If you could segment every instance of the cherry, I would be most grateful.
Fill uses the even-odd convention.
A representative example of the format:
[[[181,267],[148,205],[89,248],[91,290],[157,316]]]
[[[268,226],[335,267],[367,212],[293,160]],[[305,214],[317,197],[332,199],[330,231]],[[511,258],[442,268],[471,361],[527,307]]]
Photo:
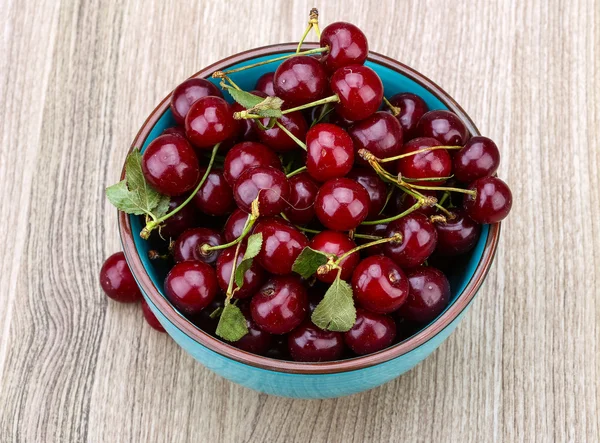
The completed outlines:
[[[243,119],[239,120],[236,120],[237,126],[237,137],[233,137],[248,141],[257,140],[258,136],[257,132],[258,128],[254,120],[250,119]],[[236,102],[230,105],[232,113],[240,112],[246,110],[247,108]],[[226,147],[225,144],[232,139],[229,139],[223,142],[219,149],[220,151],[224,152]]]
[[[142,295],[133,276],[127,263],[123,252],[117,252],[106,259],[100,270],[100,282],[103,289],[107,296],[118,302],[127,303],[137,302],[142,299]]]
[[[250,309],[246,304],[240,308],[246,320],[246,325],[249,332],[236,342],[232,343],[235,347],[254,354],[261,355],[266,355],[272,346],[275,338],[273,335],[260,329],[256,323],[252,318]]]
[[[265,281],[265,271],[254,261],[251,266],[245,273],[242,287],[234,291],[233,297],[239,299],[250,297],[262,286]],[[216,274],[220,288],[223,292],[227,291],[232,271],[234,258],[237,245],[224,250],[219,256],[216,263]],[[246,249],[246,245],[241,245],[238,254],[235,268],[237,268],[242,261]],[[233,289],[238,288],[234,280]]]
[[[162,135],[177,135],[183,137],[184,139],[186,138],[185,129],[179,126],[175,126],[175,127],[166,128],[161,134]]]
[[[363,225],[359,226],[360,233],[377,237],[386,238],[386,232],[388,227],[388,223],[379,223],[374,225]],[[366,256],[383,254],[383,244],[378,244],[367,248],[362,251]],[[358,238],[357,236],[356,241],[359,244],[364,244],[372,241],[373,240]],[[381,219],[387,218],[387,215],[380,215]]]
[[[204,183],[197,193],[193,196],[193,201],[196,207],[206,214],[214,216],[220,216],[230,213],[234,208],[234,202],[232,189],[226,181],[222,170],[214,169],[211,170]],[[201,177],[205,174],[207,168],[201,168]]]
[[[295,56],[284,61],[279,65],[274,74],[273,83],[275,94],[289,105],[296,106],[312,102],[323,97],[324,92],[327,84],[327,76],[322,66],[316,58],[308,56]]]
[[[236,209],[229,217],[224,226],[223,231],[223,237],[227,243],[231,242],[237,239],[242,233],[245,225],[248,219],[249,215],[248,213],[240,209]]]
[[[371,69],[365,66],[359,65],[351,65],[337,69],[330,79],[330,85],[333,93],[337,95],[340,101],[336,106],[336,110],[341,117],[354,121],[362,120],[370,116],[378,110],[381,105],[383,98],[383,85],[378,75]]]
[[[281,219],[273,218],[269,218],[258,221],[254,229],[254,233],[262,233],[263,242],[261,250],[257,257],[259,264],[270,273],[282,275],[291,273],[293,264],[297,257],[308,244],[308,240],[304,234]]]
[[[285,276],[276,276],[270,279],[252,298],[250,307],[252,317],[261,330],[274,334],[284,334],[290,332],[302,322],[308,313],[308,300],[306,288],[304,287],[300,278],[292,275]]]
[[[255,85],[254,89],[263,93],[269,96],[275,96],[276,94],[274,88],[274,78],[275,72],[267,72],[260,77],[257,81]]]
[[[383,209],[385,205],[388,191],[385,182],[378,176],[376,172],[371,169],[361,168],[356,168],[347,173],[347,178],[354,180],[364,187],[367,191],[369,195],[369,210],[367,219],[375,219],[380,218],[379,214]]]
[[[353,125],[355,121],[349,120],[341,116],[334,110],[329,115],[329,123],[330,123],[343,128],[346,129]]]
[[[390,258],[380,255],[375,255],[366,258],[359,263],[352,276],[352,283],[354,296],[359,305],[373,312],[385,314],[395,311],[404,303],[408,295],[408,280],[400,267],[393,262]]]
[[[365,35],[359,28],[352,24],[345,22],[336,22],[327,26],[323,31],[320,38],[320,47],[329,47],[329,50],[322,55],[321,62],[324,67],[329,73],[333,73],[340,68],[350,65],[362,65],[365,61],[369,53],[368,43]]]
[[[193,261],[187,261],[176,264],[167,275],[164,288],[167,299],[180,311],[186,315],[195,315],[209,305],[219,291],[217,279],[214,269],[209,265],[203,262]]]
[[[180,195],[194,188],[199,179],[199,167],[197,157],[193,149],[185,139],[176,135],[161,135],[152,141],[145,150],[142,159],[142,171],[147,182],[160,193],[172,196]]]
[[[258,136],[260,141],[268,146],[276,152],[284,152],[294,150],[298,148],[296,142],[291,138],[280,128],[277,125],[272,128],[267,130],[258,130]],[[277,121],[296,137],[301,140],[305,139],[308,128],[306,121],[301,111],[296,111],[284,115]],[[264,126],[268,125],[270,119],[267,118],[260,120]]]
[[[436,254],[443,256],[453,256],[462,254],[468,252],[474,248],[478,241],[481,230],[481,226],[470,218],[466,216],[464,210],[459,209],[452,211],[454,218],[446,217],[448,221],[434,223],[437,233],[437,237]]]
[[[195,325],[203,330],[209,334],[214,335],[219,322],[219,316],[210,317],[216,309],[222,309],[224,305],[224,297],[215,297],[210,304],[197,314],[190,317],[190,321]]]
[[[405,140],[409,140],[415,137],[417,134],[416,128],[420,118],[429,110],[424,100],[420,97],[411,93],[401,93],[393,96],[389,99],[389,102],[400,110],[399,114],[395,116],[402,127]]]
[[[403,158],[397,161],[397,172],[406,178],[414,178],[412,179],[446,177],[451,175],[452,171],[452,160],[447,150],[443,149],[438,149],[416,154]],[[441,146],[440,142],[433,138],[420,137],[409,141],[403,146],[401,154],[405,154],[434,146]],[[417,184],[427,186],[434,186],[443,184],[446,181],[440,180],[433,181],[419,181]]]
[[[338,178],[327,181],[323,184],[317,194],[315,202],[315,210],[317,217],[322,224],[329,229],[333,230],[346,231],[356,228],[360,223],[366,219],[369,211],[369,195],[365,188],[353,180],[346,178]]]
[[[254,199],[258,198],[258,208],[261,216],[272,216],[281,213],[286,206],[290,193],[290,187],[285,174],[281,171],[272,167],[263,167],[259,166],[244,171],[239,177],[235,184],[233,192],[235,200],[239,208],[251,213],[251,205]]]
[[[230,151],[226,154],[223,167],[225,178],[230,186],[234,186],[236,181],[244,171],[253,167],[260,166],[264,167],[269,166],[279,169],[281,168],[281,162],[279,158],[273,151],[263,144],[255,142],[244,142],[234,145]]]
[[[398,314],[405,319],[411,322],[420,323],[427,323],[435,319],[445,308],[448,305],[451,295],[449,282],[444,273],[437,269],[432,267],[419,267],[407,272],[407,276],[409,280],[409,295],[406,301],[400,309]]]
[[[274,342],[270,349],[267,351],[266,356],[270,358],[281,360],[291,360],[291,356],[289,355],[289,351],[287,341],[287,335],[274,335]]]
[[[187,138],[197,147],[203,149],[212,149],[215,144],[222,142],[236,134],[239,129],[238,123],[233,117],[233,111],[229,104],[222,98],[214,96],[208,96],[199,99],[192,105],[186,117],[185,124]]]
[[[142,299],[141,302],[143,315],[147,323],[154,329],[165,334],[165,330],[144,299]]]
[[[308,131],[306,136],[307,154],[306,164],[307,172],[316,180],[320,182],[324,182],[330,179],[345,176],[352,168],[354,161],[354,146],[351,137],[341,128],[332,124],[326,123],[319,123],[314,126]]]
[[[507,184],[497,177],[484,177],[475,181],[468,186],[468,190],[476,190],[476,196],[465,195],[463,202],[463,207],[467,215],[473,220],[478,223],[484,224],[497,223],[504,219],[509,213],[512,206],[512,194]]]
[[[455,178],[460,181],[469,183],[477,179],[493,175],[498,168],[500,161],[500,154],[496,144],[490,139],[485,137],[477,136],[471,138],[462,149],[455,153],[453,160],[453,170]]]
[[[223,97],[221,92],[216,86],[206,79],[198,78],[190,78],[176,87],[172,94],[171,99],[170,106],[174,119],[180,124],[184,124],[186,116],[192,104],[202,97],[211,96]]]
[[[205,244],[216,246],[223,243],[221,235],[216,231],[202,227],[190,229],[179,236],[173,245],[172,251],[175,262],[194,261],[201,261],[210,264],[215,263],[221,250],[214,250],[207,253],[202,252],[201,247]]]
[[[364,309],[358,308],[356,321],[353,327],[348,331],[344,333],[344,339],[347,346],[356,354],[363,355],[376,352],[388,347],[393,343],[396,333],[396,324],[390,316],[370,312]]]
[[[404,212],[416,204],[417,200],[412,196],[404,192],[399,189],[398,188],[393,197],[395,211],[399,214]],[[428,216],[435,215],[436,213],[436,206],[422,206],[415,211]],[[437,192],[432,190],[419,190],[419,193],[427,197],[435,197],[437,200]]]
[[[290,187],[289,205],[283,211],[290,221],[297,225],[305,225],[312,221],[315,217],[314,203],[319,187],[307,172],[303,172],[289,178],[288,180]]]
[[[369,151],[377,157],[382,159],[399,155],[402,150],[403,135],[402,128],[397,119],[388,113],[379,111],[362,121],[356,123],[348,129],[353,140],[356,151],[360,149],[365,149]],[[367,165],[369,164],[360,157],[358,163]],[[392,163],[384,164],[387,169],[391,168]]]
[[[397,220],[390,222],[386,233],[386,237],[391,237],[397,233],[402,234],[402,241],[399,243],[390,242],[385,244],[383,248],[385,255],[389,257],[398,265],[404,268],[416,267],[423,263],[431,254],[435,249],[437,241],[437,233],[433,225],[426,216],[420,213],[414,212],[406,216]]]
[[[168,218],[162,225],[160,229],[160,233],[163,238],[175,238],[182,234],[186,230],[197,226],[199,220],[197,212],[193,205],[188,204],[180,209],[178,212]],[[182,196],[172,197],[169,202],[167,213],[169,213],[181,205],[186,200],[187,196]]]
[[[329,254],[333,254],[338,257],[356,247],[356,243],[352,240],[344,233],[336,231],[324,231],[314,236],[309,245],[312,249]],[[356,252],[343,259],[340,264],[341,270],[340,278],[347,281],[351,276],[354,269],[360,261],[360,255]],[[338,273],[338,269],[334,269],[324,274],[317,274],[317,279],[323,282],[329,283],[333,283]]]
[[[443,110],[436,110],[425,113],[421,118],[417,126],[417,134],[422,137],[431,137],[436,139],[444,146],[461,146],[465,144],[469,136],[467,128],[457,115],[449,111]]]
[[[288,334],[288,345],[290,354],[295,361],[308,362],[317,362],[338,360],[342,355],[344,348],[343,334],[339,332],[325,331],[312,324],[311,320],[307,320],[298,327]]]

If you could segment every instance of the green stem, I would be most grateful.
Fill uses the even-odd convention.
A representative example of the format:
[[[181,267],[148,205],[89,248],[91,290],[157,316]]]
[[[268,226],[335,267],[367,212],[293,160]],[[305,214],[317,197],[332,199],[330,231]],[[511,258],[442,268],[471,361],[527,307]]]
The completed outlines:
[[[308,167],[304,166],[291,172],[286,175],[287,179],[288,178],[292,177],[306,170],[307,168]]]
[[[401,109],[397,107],[390,103],[388,99],[384,96],[383,99],[384,103],[387,105],[390,110],[392,114],[392,115],[397,116],[400,114],[401,110]]]
[[[378,240],[383,238],[384,237],[370,235],[366,234],[355,233],[354,236],[355,238],[359,238],[369,240]]]
[[[403,154],[392,157],[377,160],[381,163],[384,163],[394,161],[412,156],[425,152],[433,151],[442,149],[447,150],[453,150],[462,149],[462,146],[434,146],[430,147],[424,148]]]
[[[283,131],[297,144],[306,151],[307,150],[307,146],[293,134],[283,125],[278,121],[276,121],[276,125]]]
[[[379,239],[356,247],[338,257],[334,264],[337,266],[347,257],[354,253],[366,248],[380,244],[391,242],[395,242],[399,243],[403,240],[401,234],[397,233],[393,235],[394,236]]]
[[[233,287],[235,272],[235,266],[232,266],[231,273],[226,294],[226,299],[224,303],[224,307],[228,305],[233,295]],[[237,260],[241,246],[241,243],[238,243],[235,252],[233,260],[233,264],[237,263]],[[247,220],[246,225],[246,226],[249,224]]]
[[[441,206],[443,206],[444,202],[447,200],[450,195],[450,192],[445,192],[440,200],[439,200],[438,204]]]
[[[283,60],[300,55],[307,55],[316,54],[328,51],[329,47],[321,47],[309,50],[286,55],[267,60],[233,69],[221,72],[218,71],[212,74],[214,78],[216,73],[216,77],[219,77],[221,73],[227,75],[260,66]]]
[[[296,54],[300,53],[302,45],[308,34],[313,27],[313,24],[309,21],[308,25],[298,44],[296,51]]]
[[[257,218],[250,214],[249,213],[246,223],[242,232],[239,237],[232,241],[231,242],[219,245],[213,245],[205,244],[201,246],[201,252],[206,254],[211,251],[218,250],[226,249],[232,246],[239,244],[251,230]]]
[[[416,185],[411,183],[409,186],[416,189],[436,191],[445,191],[462,193],[470,195],[474,197],[476,196],[476,190],[468,190],[460,188],[448,187],[430,186],[426,186]]]
[[[311,127],[311,128],[315,125],[322,121],[325,117],[331,113],[334,109],[331,105],[331,103],[324,104],[317,119],[312,122]]]
[[[296,225],[293,226],[296,228],[304,232],[315,234],[319,234],[321,231],[311,229]],[[291,222],[287,216],[283,213],[281,213],[280,216],[285,220],[291,223]]]
[[[403,212],[394,216],[383,219],[370,221],[365,221],[360,224],[362,225],[373,225],[391,222],[404,217],[409,214],[420,208],[423,204],[423,200],[418,200],[415,204]]]
[[[309,103],[292,108],[287,109],[282,111],[282,114],[286,114],[301,110],[302,110],[328,103],[336,103],[340,101],[339,97],[335,94],[325,98]]]

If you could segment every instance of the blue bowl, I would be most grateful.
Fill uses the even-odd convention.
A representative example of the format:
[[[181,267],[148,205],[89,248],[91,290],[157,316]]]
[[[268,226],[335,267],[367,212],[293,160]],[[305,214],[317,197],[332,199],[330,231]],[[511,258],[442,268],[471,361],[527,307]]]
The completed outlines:
[[[163,284],[167,269],[157,266],[148,259],[149,243],[138,236],[143,226],[141,218],[119,213],[119,227],[125,256],[149,306],[170,336],[184,349],[207,368],[234,382],[258,391],[280,396],[311,399],[339,397],[371,389],[392,380],[413,367],[433,352],[452,332],[465,314],[491,266],[500,233],[500,224],[483,227],[478,244],[456,272],[450,275],[452,298],[450,304],[439,317],[409,338],[385,350],[366,356],[334,362],[318,363],[302,363],[277,360],[259,356],[240,350],[204,332],[189,321],[168,302],[164,295]],[[451,97],[435,84],[417,72],[393,60],[372,52],[367,63],[382,79],[387,97],[400,92],[412,92],[422,97],[430,109],[449,109],[457,114],[465,123],[472,135],[480,135],[473,122]],[[214,71],[238,67],[294,52],[296,44],[283,44],[254,49],[225,59],[197,73],[195,77],[209,78]],[[144,148],[165,129],[175,124],[169,105],[170,95],[162,101],[145,122],[131,146]],[[260,75],[275,69],[279,63],[273,63],[233,74],[232,79],[245,90],[251,90]],[[306,48],[317,47],[307,43]]]

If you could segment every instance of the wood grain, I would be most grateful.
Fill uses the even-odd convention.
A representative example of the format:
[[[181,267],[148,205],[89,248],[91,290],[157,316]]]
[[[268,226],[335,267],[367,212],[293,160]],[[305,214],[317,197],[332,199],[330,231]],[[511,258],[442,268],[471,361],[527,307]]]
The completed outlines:
[[[0,81],[0,209],[3,220],[0,241],[4,248],[0,268],[0,442],[64,441],[359,442],[369,441],[546,442],[595,442],[600,434],[600,178],[600,4],[594,0],[528,0],[330,1],[320,5],[322,24],[341,19],[354,22],[367,33],[372,49],[403,61],[433,79],[457,99],[484,133],[497,140],[502,152],[501,175],[511,184],[515,197],[513,212],[505,224],[497,259],[479,297],[463,324],[433,356],[399,379],[373,391],[337,400],[297,401],[258,394],[220,379],[192,360],[166,336],[155,333],[144,324],[138,308],[108,302],[100,290],[96,276],[104,258],[119,248],[115,213],[102,194],[105,186],[116,181],[129,143],[148,113],[177,83],[204,66],[235,52],[271,43],[296,40],[303,31],[307,10],[316,4],[300,1],[113,2],[97,0],[41,0],[36,2],[1,0]]]

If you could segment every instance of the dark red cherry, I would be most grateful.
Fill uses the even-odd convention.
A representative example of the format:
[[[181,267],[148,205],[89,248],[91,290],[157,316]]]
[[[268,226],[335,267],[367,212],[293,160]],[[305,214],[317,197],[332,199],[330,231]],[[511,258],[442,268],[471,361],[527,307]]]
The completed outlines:
[[[453,256],[462,254],[468,252],[474,248],[478,241],[481,230],[481,225],[475,222],[464,213],[464,209],[452,210],[454,218],[447,217],[446,223],[440,222],[434,223],[437,233],[437,237],[436,254],[443,256]]]
[[[421,118],[417,126],[417,134],[421,137],[431,137],[436,139],[444,146],[463,146],[467,141],[469,134],[467,128],[457,115],[449,111],[443,110],[436,110],[425,113]]]
[[[226,243],[231,242],[237,239],[242,233],[245,225],[248,219],[249,215],[248,213],[240,209],[236,209],[229,217],[224,226],[223,231],[223,236]]]
[[[473,220],[478,223],[484,224],[497,223],[504,219],[508,214],[512,206],[512,194],[507,184],[497,177],[485,177],[477,180],[470,184],[468,190],[476,190],[476,196],[464,195],[463,206],[467,215]]]
[[[304,225],[309,223],[314,220],[315,216],[314,203],[319,187],[307,172],[303,172],[289,178],[288,180],[290,187],[289,205],[284,208],[284,213],[293,224],[300,225]]]
[[[215,144],[220,143],[233,136],[238,132],[239,128],[238,123],[233,117],[233,111],[229,104],[222,98],[214,96],[207,96],[200,99],[193,103],[186,117],[185,124],[187,137],[194,146],[203,149],[212,149]]]
[[[221,250],[210,251],[207,253],[202,252],[201,247],[205,244],[216,246],[223,243],[221,235],[218,232],[211,229],[199,227],[199,228],[189,229],[178,237],[173,246],[173,257],[176,262],[191,261],[201,261],[210,264],[215,263]]]
[[[354,121],[349,120],[342,117],[334,110],[329,115],[329,123],[333,124],[342,128],[347,129],[354,124]]]
[[[399,189],[397,189],[393,198],[396,214],[402,213],[409,209],[416,204],[416,199],[412,196],[406,193]],[[422,206],[415,212],[419,212],[425,215],[430,216],[436,214],[436,206]],[[418,190],[423,195],[429,197],[433,197],[437,199],[437,192],[432,190]]]
[[[117,252],[106,259],[100,270],[100,282],[103,289],[107,296],[118,302],[127,303],[137,302],[142,299],[142,295],[133,276],[127,263],[123,252]]]
[[[245,305],[241,308],[241,310],[246,320],[246,324],[249,332],[240,339],[232,344],[239,349],[259,355],[266,355],[274,343],[275,337],[271,334],[260,329],[252,318],[249,306]]]
[[[219,291],[217,279],[214,269],[209,265],[205,263],[196,261],[187,261],[176,264],[167,275],[164,288],[167,299],[180,311],[186,315],[194,315],[199,313],[203,309],[209,305]]]
[[[308,313],[308,302],[307,291],[299,277],[291,275],[285,276],[276,276],[271,278],[252,298],[250,308],[253,319],[259,327],[261,329],[272,334],[284,334],[290,332],[302,322]]]
[[[251,205],[254,199],[258,198],[258,207],[260,215],[266,217],[276,215],[282,212],[287,205],[290,193],[290,188],[285,174],[281,171],[272,167],[254,167],[243,172],[239,177],[235,184],[233,192],[235,200],[239,208],[251,213]]]
[[[366,219],[369,211],[369,195],[365,188],[353,180],[346,178],[337,178],[328,181],[322,185],[317,195],[315,202],[315,211],[318,219],[324,226],[331,230],[346,231],[356,228],[360,223]]]
[[[223,97],[221,92],[216,86],[206,79],[198,78],[192,78],[185,81],[175,88],[172,94],[170,106],[173,116],[179,124],[184,124],[186,116],[192,104],[202,97],[211,96]]]
[[[375,113],[366,119],[356,123],[352,126],[348,130],[354,142],[356,153],[360,149],[365,149],[369,151],[377,157],[382,159],[399,155],[402,149],[403,135],[402,129],[398,120],[388,113],[379,111]],[[367,165],[368,163],[357,155],[358,163]],[[393,167],[393,163],[391,162],[386,165],[386,169]]]
[[[193,149],[185,139],[176,135],[161,135],[150,143],[143,154],[142,161],[142,171],[147,182],[160,193],[172,196],[180,195],[194,188],[199,179],[199,166],[197,157]]]
[[[344,347],[343,334],[339,332],[325,331],[314,325],[310,320],[306,320],[288,335],[288,345],[290,354],[295,361],[308,362],[317,362],[338,360],[343,355]]]
[[[400,309],[398,314],[408,321],[418,323],[427,323],[435,319],[446,307],[450,300],[450,285],[445,275],[438,269],[431,267],[418,267],[407,272],[407,276],[409,280],[409,295],[406,301]]]
[[[237,126],[237,133],[232,136],[233,138],[228,139],[224,142],[223,142],[219,149],[222,152],[228,151],[226,144],[231,141],[233,144],[234,138],[239,139],[247,141],[253,141],[258,139],[258,133],[257,135],[258,128],[255,121],[251,119],[242,119],[240,120],[236,120]],[[232,113],[240,112],[246,110],[243,106],[236,102],[230,105],[231,107]]]
[[[371,69],[365,66],[359,65],[353,65],[340,68],[333,74],[330,80],[330,85],[333,92],[339,97],[340,101],[336,106],[336,111],[342,117],[354,121],[362,120],[374,114],[380,108],[383,98],[383,85],[378,75]]]
[[[321,62],[326,70],[330,73],[333,73],[340,68],[350,65],[362,65],[365,61],[369,53],[368,43],[365,35],[359,28],[352,24],[345,22],[336,22],[327,26],[323,31],[320,38],[320,47],[328,46],[330,50],[322,54]]]
[[[361,234],[364,234],[376,237],[385,238],[388,225],[388,223],[379,223],[374,225],[360,225],[357,232]],[[368,256],[373,255],[383,254],[383,243],[378,245],[371,246],[361,252]],[[374,241],[371,239],[365,239],[356,237],[357,244],[363,244],[368,243]],[[388,217],[384,214],[380,215],[380,219],[384,219]]]
[[[383,217],[378,216],[385,206],[388,190],[386,185],[373,169],[360,168],[356,168],[347,173],[347,178],[354,180],[363,186],[367,191],[369,195],[369,211],[367,219],[375,220]]]
[[[386,237],[391,237],[397,233],[401,234],[403,240],[399,243],[391,242],[384,244],[384,253],[402,268],[416,267],[423,263],[432,253],[436,247],[437,239],[437,233],[433,225],[426,216],[420,213],[412,213],[404,217],[389,223]]]
[[[154,329],[160,332],[166,332],[165,330],[144,299],[142,299],[141,302],[143,315],[147,323]]]
[[[270,273],[282,275],[291,273],[293,264],[297,257],[308,244],[308,240],[305,235],[298,230],[282,220],[275,218],[268,218],[258,222],[255,227],[254,233],[262,233],[263,242],[261,250],[257,257],[259,264]]]
[[[354,271],[352,277],[352,284],[354,297],[360,306],[371,311],[384,314],[393,312],[400,308],[407,298],[409,289],[408,280],[402,269],[389,258],[381,255],[376,255],[367,257],[360,262]]]
[[[286,60],[281,63],[275,72],[273,83],[275,95],[283,100],[289,106],[296,106],[312,102],[322,98],[327,84],[327,76],[322,66],[316,58],[308,56],[296,56]]]
[[[274,89],[274,82],[273,84],[275,72],[267,72],[260,77],[257,81],[254,89],[263,93],[269,96],[276,96]]]
[[[257,262],[253,262],[250,268],[245,272],[243,285],[233,293],[233,297],[240,299],[250,297],[264,284],[266,277],[264,270],[259,266]],[[216,273],[219,286],[223,292],[227,291],[232,271],[234,258],[237,245],[224,250],[219,256],[216,263]],[[235,268],[237,268],[242,261],[246,249],[246,245],[241,245],[238,254]],[[233,289],[238,288],[234,280]]]
[[[193,204],[187,204],[176,213],[168,218],[162,225],[160,229],[160,232],[163,238],[168,239],[170,238],[175,239],[186,230],[198,226],[199,222],[198,214]],[[187,195],[184,196],[171,197],[168,208],[167,213],[169,213],[182,204],[187,199]]]
[[[267,130],[258,130],[258,136],[261,142],[265,144],[277,152],[284,152],[299,149],[299,147],[294,140],[287,135],[282,129],[276,125],[272,128]],[[301,111],[296,111],[285,115],[278,120],[288,131],[301,141],[305,140],[308,129],[306,121]],[[264,126],[268,125],[270,119],[267,118],[260,120]]]
[[[175,127],[166,128],[162,133],[161,135],[175,135],[183,137],[185,140],[186,136],[184,127],[179,126],[175,126]]]
[[[230,186],[234,186],[236,181],[243,172],[251,168],[259,166],[270,166],[280,170],[281,162],[279,158],[273,151],[263,144],[254,142],[243,142],[235,145],[226,155],[223,168],[225,177]]]
[[[439,149],[416,154],[398,160],[397,165],[397,171],[402,177],[415,179],[428,178],[449,177],[452,172],[452,160],[447,150],[443,149]],[[409,141],[403,147],[401,153],[404,154],[435,146],[440,146],[440,142],[433,138],[425,138],[421,137]],[[418,184],[425,186],[434,186],[443,184],[446,180],[438,180],[436,181],[419,181]]]
[[[307,172],[316,180],[320,182],[324,182],[330,179],[345,176],[352,168],[354,161],[354,148],[352,140],[348,133],[341,128],[332,124],[326,123],[319,123],[314,126],[308,131],[306,136],[307,154],[306,164]]]
[[[370,312],[364,309],[358,308],[356,321],[353,327],[348,331],[344,333],[344,340],[347,346],[356,354],[363,355],[376,352],[386,348],[392,344],[396,335],[396,326],[394,320],[389,316]]]
[[[352,240],[344,233],[336,231],[324,231],[314,236],[309,245],[312,249],[326,253],[335,255],[338,257],[351,250],[356,247],[356,243]],[[341,261],[341,279],[345,280],[349,280],[354,269],[360,260],[360,254],[357,252],[350,255]],[[317,274],[317,279],[323,282],[332,283],[338,274],[338,270],[334,269],[325,274]]]
[[[218,309],[223,309],[225,297],[219,295],[214,298],[210,304],[197,314],[189,317],[190,321],[195,325],[204,331],[211,335],[215,335],[215,332],[219,322],[219,315],[210,316]]]
[[[396,117],[402,127],[405,142],[417,136],[416,128],[420,118],[429,110],[424,100],[420,97],[411,93],[401,93],[393,96],[388,101],[395,107],[399,108],[400,112]]]
[[[477,179],[493,175],[498,168],[500,161],[500,154],[496,145],[491,139],[481,136],[477,136],[471,138],[462,149],[455,153],[453,160],[453,172],[456,179],[462,182],[469,183]]]
[[[221,216],[232,212],[235,206],[233,197],[233,193],[231,188],[224,178],[223,171],[218,169],[212,169],[206,179],[203,185],[194,196],[193,201],[196,207],[201,211],[206,214],[214,216]],[[204,176],[206,168],[202,167],[199,175]]]

